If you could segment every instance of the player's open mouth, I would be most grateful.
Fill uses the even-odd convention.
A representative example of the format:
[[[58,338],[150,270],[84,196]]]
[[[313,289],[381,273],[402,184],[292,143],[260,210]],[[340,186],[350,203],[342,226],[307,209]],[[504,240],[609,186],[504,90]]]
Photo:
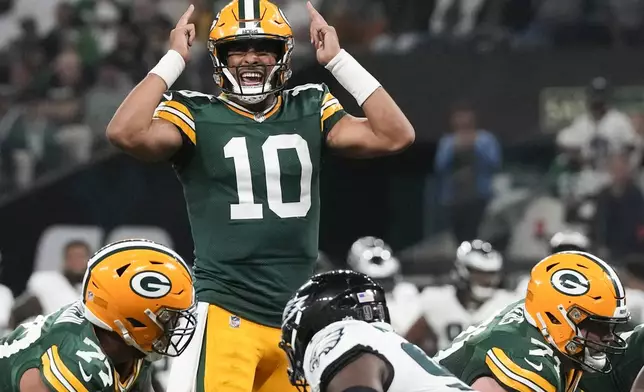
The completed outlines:
[[[239,76],[241,84],[244,86],[258,86],[262,84],[264,79],[264,73],[257,71],[242,71]]]

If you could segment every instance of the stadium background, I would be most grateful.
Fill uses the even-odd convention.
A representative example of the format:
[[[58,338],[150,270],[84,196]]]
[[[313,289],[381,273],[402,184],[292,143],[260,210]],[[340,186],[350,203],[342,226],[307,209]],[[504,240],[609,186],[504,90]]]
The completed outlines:
[[[436,150],[442,137],[451,133],[450,115],[454,105],[465,102],[477,116],[478,126],[494,135],[501,145],[502,167],[494,172],[477,236],[492,243],[505,257],[505,270],[512,276],[526,271],[547,252],[550,235],[569,228],[590,235],[594,250],[627,274],[629,284],[637,285],[644,263],[644,200],[641,190],[641,139],[644,135],[644,0],[624,0],[318,0],[313,2],[337,29],[342,43],[377,77],[411,119],[416,131],[416,144],[400,155],[375,160],[353,161],[329,155],[323,170],[320,248],[337,267],[345,265],[350,245],[365,234],[384,238],[400,259],[404,276],[421,287],[448,279],[458,242],[452,230],[453,218],[440,198],[446,179],[435,170]],[[92,251],[112,240],[138,235],[166,243],[190,260],[192,244],[180,186],[168,164],[142,164],[116,151],[105,141],[104,128],[126,93],[163,55],[168,32],[188,3],[182,0],[0,0],[0,281],[19,297],[33,271],[62,269],[66,245],[77,240],[86,243]],[[568,163],[566,147],[584,144],[583,136],[563,144],[558,135],[585,112],[589,82],[598,76],[610,81],[610,103],[629,117],[634,144],[613,154],[628,154],[628,179],[635,195],[622,203],[624,212],[600,217],[617,177],[611,164],[595,164],[602,152],[593,150],[582,168]],[[315,60],[308,43],[308,23],[303,0],[279,0],[296,33],[295,72],[290,84],[326,82],[351,114],[361,114],[354,101]],[[195,56],[176,87],[215,93],[204,39],[220,1],[195,0],[199,43],[194,46]],[[614,232],[630,240],[615,241]]]

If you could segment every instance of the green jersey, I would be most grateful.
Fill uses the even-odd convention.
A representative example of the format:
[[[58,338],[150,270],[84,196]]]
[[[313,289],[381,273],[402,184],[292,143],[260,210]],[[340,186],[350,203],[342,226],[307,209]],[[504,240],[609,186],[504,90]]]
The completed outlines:
[[[629,331],[618,334],[627,341],[628,345],[626,352],[620,355],[610,355],[610,360],[613,368],[612,372],[607,374],[597,373],[590,373],[584,376],[580,384],[580,389],[584,392],[614,392],[629,391],[636,377],[641,369],[644,365],[644,355],[642,354],[644,349],[644,323]]]
[[[151,376],[149,363],[144,360],[138,360],[130,377],[124,383],[101,348],[92,325],[84,318],[82,304],[78,301],[47,316],[39,316],[36,320],[22,325],[0,341],[0,392],[18,392],[21,376],[29,369],[35,368],[39,369],[43,383],[52,391],[61,392],[73,391],[80,392],[141,392],[146,391]]]
[[[336,98],[331,95],[325,85],[309,84],[281,92],[272,106],[262,113],[252,113],[222,95],[217,97],[188,91],[168,91],[155,112],[155,117],[172,122],[179,130],[183,139],[183,147],[173,160],[185,196],[195,250],[195,286],[199,300],[215,304],[237,315],[261,324],[279,327],[283,309],[290,296],[312,275],[318,249],[319,213],[319,178],[321,159],[327,133],[346,114]]]
[[[524,301],[519,301],[500,311],[480,324],[472,326],[460,334],[448,348],[439,352],[435,358],[452,373],[469,385],[473,384],[476,379],[482,377],[492,377],[508,391],[564,392],[574,392],[582,373],[578,370],[565,371],[562,367],[560,360],[538,330],[524,318]]]

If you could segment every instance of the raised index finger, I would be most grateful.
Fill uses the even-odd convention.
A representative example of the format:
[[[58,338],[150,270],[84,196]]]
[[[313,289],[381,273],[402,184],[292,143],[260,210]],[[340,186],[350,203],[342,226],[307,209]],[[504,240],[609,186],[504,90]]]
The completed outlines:
[[[320,13],[314,8],[310,1],[307,2],[307,7],[311,21],[312,22],[318,23],[322,25],[327,25],[327,23]]]
[[[191,4],[186,11],[181,17],[178,22],[177,21],[176,27],[184,26],[188,24],[191,16],[194,11],[194,5]]]

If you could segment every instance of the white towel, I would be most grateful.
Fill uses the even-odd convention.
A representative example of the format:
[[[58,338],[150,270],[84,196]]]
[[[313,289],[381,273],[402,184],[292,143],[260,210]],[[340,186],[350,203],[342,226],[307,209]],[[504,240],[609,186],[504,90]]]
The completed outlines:
[[[196,392],[197,382],[196,383],[202,345],[205,337],[206,326],[209,304],[204,302],[199,302],[197,306],[197,326],[193,337],[187,348],[180,356],[172,359],[171,366],[167,383],[166,392]]]

